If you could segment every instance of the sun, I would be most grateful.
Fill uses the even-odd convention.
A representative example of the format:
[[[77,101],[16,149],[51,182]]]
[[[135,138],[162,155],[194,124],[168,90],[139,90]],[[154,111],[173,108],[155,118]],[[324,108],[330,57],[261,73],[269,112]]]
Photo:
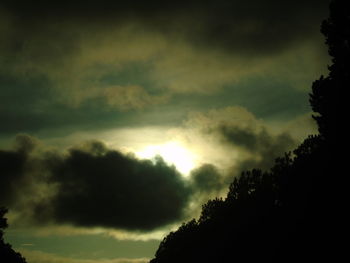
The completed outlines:
[[[146,159],[150,159],[156,156],[156,155],[160,155],[168,164],[174,164],[178,171],[179,171],[185,176],[189,174],[191,170],[195,167],[196,156],[190,151],[183,146],[179,142],[171,141],[163,144],[153,145],[149,145],[141,150],[134,153],[140,158]]]

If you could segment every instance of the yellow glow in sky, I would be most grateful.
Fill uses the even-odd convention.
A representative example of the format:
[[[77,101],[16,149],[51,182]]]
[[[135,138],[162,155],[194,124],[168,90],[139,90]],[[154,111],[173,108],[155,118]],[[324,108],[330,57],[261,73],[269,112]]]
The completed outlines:
[[[134,154],[140,158],[146,159],[150,159],[159,154],[168,164],[174,164],[178,170],[184,175],[188,175],[191,170],[196,167],[196,159],[194,154],[184,147],[178,142],[174,141],[170,141],[163,144],[153,145],[147,146]]]

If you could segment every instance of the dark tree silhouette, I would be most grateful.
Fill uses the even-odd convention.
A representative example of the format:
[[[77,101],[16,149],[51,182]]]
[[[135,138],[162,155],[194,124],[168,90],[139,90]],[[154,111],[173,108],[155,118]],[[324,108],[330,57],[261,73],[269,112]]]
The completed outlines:
[[[297,262],[304,261],[315,262],[322,260],[336,261],[335,244],[336,226],[338,217],[334,193],[338,177],[334,168],[338,165],[334,160],[338,123],[339,93],[349,86],[350,61],[349,48],[350,13],[343,1],[333,0],[330,6],[330,18],[323,22],[321,31],[326,37],[333,63],[329,68],[329,76],[321,78],[313,83],[310,104],[315,113],[314,118],[319,126],[319,135],[310,135],[296,150],[276,159],[275,165],[267,172],[255,169],[244,172],[231,183],[226,199],[213,199],[203,206],[200,218],[184,224],[176,231],[169,234],[161,243],[151,263],[194,262],[251,262],[255,261],[278,262]]]
[[[329,68],[329,75],[326,77],[321,76],[321,78],[313,83],[312,89],[312,93],[310,96],[310,100],[313,111],[317,113],[314,117],[318,124],[320,135],[324,137],[331,142],[332,141],[338,139],[337,132],[339,129],[339,102],[340,94],[345,94],[345,89],[349,87],[350,83],[350,22],[349,9],[347,1],[337,0],[330,3],[330,17],[322,23],[321,31],[325,36],[329,54],[332,58],[332,64]]]
[[[4,230],[8,225],[7,226],[7,221],[5,217],[3,216],[6,214],[7,210],[4,208],[0,207],[0,262],[9,263],[26,263],[25,259],[22,257],[20,253],[16,252],[12,249],[11,245],[5,242],[3,238]]]

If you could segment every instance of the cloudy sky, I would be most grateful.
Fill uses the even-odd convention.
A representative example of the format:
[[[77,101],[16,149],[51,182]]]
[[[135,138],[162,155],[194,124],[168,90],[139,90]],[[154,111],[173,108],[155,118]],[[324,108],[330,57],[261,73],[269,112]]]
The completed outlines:
[[[308,101],[311,83],[327,70],[328,58],[323,38],[319,31],[321,21],[328,16],[328,0],[246,1],[229,0],[203,1],[106,1],[39,1],[1,0],[0,8],[0,204],[7,207],[10,226],[4,237],[32,263],[92,263],[143,263],[153,256],[160,241],[166,233],[177,228],[181,222],[197,216],[203,203],[216,196],[224,196],[228,185],[242,170],[254,168],[269,169],[276,157],[294,148],[309,134],[316,133]]]

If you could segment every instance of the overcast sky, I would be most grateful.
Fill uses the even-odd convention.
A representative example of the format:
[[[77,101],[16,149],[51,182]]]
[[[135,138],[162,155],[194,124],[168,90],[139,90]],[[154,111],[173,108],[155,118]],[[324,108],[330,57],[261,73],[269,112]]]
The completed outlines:
[[[308,98],[312,82],[327,72],[328,56],[319,24],[328,16],[328,1],[313,0],[183,1],[31,1],[1,0],[0,6],[0,204],[9,208],[9,227],[5,238],[27,258],[28,263],[56,262],[81,263],[142,263],[152,257],[162,237],[184,221],[197,216],[203,203],[216,196],[224,196],[229,183],[243,170],[255,168],[269,169],[275,158],[299,144],[307,135],[317,132],[311,114]]]

